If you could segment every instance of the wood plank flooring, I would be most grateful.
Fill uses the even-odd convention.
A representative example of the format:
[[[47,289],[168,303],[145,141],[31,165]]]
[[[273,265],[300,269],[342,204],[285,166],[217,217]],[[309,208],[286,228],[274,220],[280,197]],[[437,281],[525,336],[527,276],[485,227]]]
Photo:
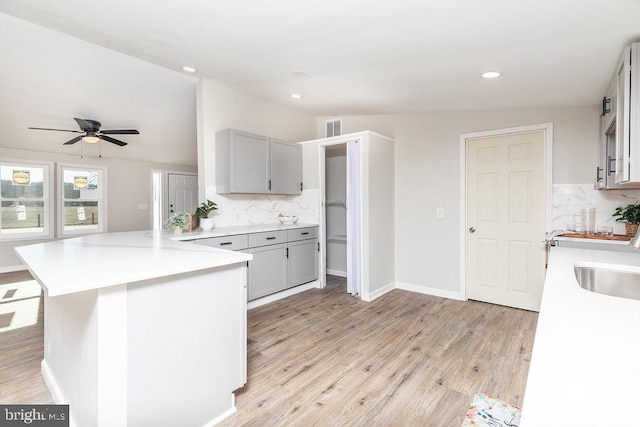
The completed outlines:
[[[43,297],[35,297],[39,299],[38,305],[37,323],[17,329],[5,331],[0,330],[0,403],[7,404],[47,404],[54,403],[40,372],[40,365],[43,358],[43,335],[44,331],[43,314]],[[25,271],[0,274],[0,285],[15,284],[15,288],[19,287],[21,282],[32,280],[31,275]],[[9,308],[18,302],[8,301],[2,297],[13,294],[2,293],[0,297],[0,306]]]
[[[463,302],[395,290],[370,303],[363,302],[347,294],[343,279],[333,278],[326,290],[311,290],[248,312],[248,384],[236,393],[237,413],[222,422],[222,426],[290,426],[294,425],[353,426],[460,426],[474,392],[482,392],[521,406],[537,319],[537,313],[472,301]]]
[[[330,284],[325,290],[312,290],[248,311],[248,385],[236,392],[237,413],[222,422],[222,426],[459,426],[474,393],[482,392],[521,406],[537,318],[537,313],[472,301],[462,302],[395,290],[370,303],[363,302],[347,294],[344,279],[331,277]],[[38,324],[0,334],[0,403],[53,403],[40,373],[40,362],[43,356],[42,304],[39,305]],[[27,272],[0,274],[0,284],[31,279]]]

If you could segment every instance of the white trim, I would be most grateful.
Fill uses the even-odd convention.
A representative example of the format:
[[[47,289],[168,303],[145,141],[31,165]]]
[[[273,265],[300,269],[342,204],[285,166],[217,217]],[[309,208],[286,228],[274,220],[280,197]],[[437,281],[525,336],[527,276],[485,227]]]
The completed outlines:
[[[10,242],[55,239],[55,201],[56,197],[55,190],[56,186],[55,179],[55,170],[56,166],[55,162],[34,160],[24,160],[12,158],[1,158],[0,165],[12,166],[10,165],[38,168],[43,168],[43,207],[48,213],[44,219],[44,233],[15,233],[0,235],[0,242]],[[27,199],[24,201],[37,201],[37,199]]]
[[[369,293],[365,296],[364,293],[361,296],[363,301],[370,302],[393,290],[397,288],[395,281],[390,283],[386,285],[385,285],[381,288]]]
[[[108,182],[107,167],[103,165],[80,164],[66,163],[57,163],[56,172],[57,170],[56,183],[57,194],[56,199],[57,203],[56,212],[57,217],[56,224],[57,231],[56,236],[57,238],[75,237],[92,234],[108,232]],[[64,170],[73,169],[83,171],[97,171],[99,174],[99,189],[100,195],[98,199],[98,228],[89,230],[64,231],[64,219],[63,206],[65,201],[64,196]]]
[[[399,289],[422,294],[445,298],[457,300],[466,300],[466,297],[462,293],[451,291],[428,287],[404,283],[400,282],[396,282],[395,285],[396,289]]]
[[[294,287],[277,293],[270,295],[248,302],[247,306],[247,310],[253,309],[269,303],[274,302],[299,293],[315,288],[321,289],[320,281],[317,280],[312,282]]]
[[[3,273],[15,272],[20,271],[26,271],[27,269],[25,265],[21,264],[17,265],[12,265],[8,266],[0,267],[0,274]]]
[[[222,421],[236,412],[237,412],[237,409],[235,405],[235,396],[232,392],[231,396],[232,402],[231,408],[218,416],[212,420],[204,424],[203,427],[212,427],[216,425]]]
[[[323,145],[330,145],[343,143],[352,140],[360,140],[370,135],[374,135],[394,143],[394,140],[391,138],[373,131],[367,131],[361,131],[328,138],[319,138],[317,139],[298,142],[298,144],[302,144],[319,143]]]
[[[466,191],[466,140],[472,138],[503,135],[507,134],[528,133],[543,130],[545,131],[545,224],[547,233],[552,230],[552,171],[553,137],[553,122],[548,122],[539,124],[508,128],[462,134],[460,137],[460,188],[459,192],[460,202],[460,232],[459,236],[460,268],[460,294],[463,300],[467,300],[466,291]]]
[[[47,361],[44,358],[41,363],[41,373],[54,402],[57,404],[68,404],[68,402],[65,398],[51,370],[48,365]],[[77,425],[74,420],[70,407],[69,418],[69,427],[76,427]]]
[[[332,275],[345,278],[347,277],[347,273],[346,271],[342,271],[330,269],[326,269],[326,274]]]

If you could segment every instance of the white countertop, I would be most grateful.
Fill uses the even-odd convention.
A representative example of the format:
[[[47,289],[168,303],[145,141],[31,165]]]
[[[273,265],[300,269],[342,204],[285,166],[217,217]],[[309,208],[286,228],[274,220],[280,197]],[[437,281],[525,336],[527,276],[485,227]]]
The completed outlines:
[[[18,255],[45,290],[48,296],[56,296],[171,275],[248,261],[252,259],[252,255],[199,245],[195,245],[171,240],[168,233],[149,231],[98,234],[19,247],[15,249]]]
[[[175,240],[191,240],[207,238],[228,236],[233,235],[254,233],[294,229],[310,227],[318,227],[318,224],[310,224],[300,223],[292,224],[274,223],[272,224],[266,224],[248,225],[224,227],[215,228],[209,231],[205,231],[199,230],[189,233],[173,234],[166,232],[170,239]]]
[[[602,295],[582,289],[575,278],[574,266],[594,266],[619,270],[640,272],[640,252],[627,253],[559,247],[551,250],[547,274],[523,404],[521,427],[618,426],[638,425],[637,404],[637,392],[640,381],[640,301]]]

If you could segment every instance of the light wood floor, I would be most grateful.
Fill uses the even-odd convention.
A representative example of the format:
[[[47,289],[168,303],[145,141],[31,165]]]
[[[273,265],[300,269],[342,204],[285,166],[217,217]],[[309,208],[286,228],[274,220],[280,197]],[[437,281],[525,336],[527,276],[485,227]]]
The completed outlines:
[[[395,290],[370,303],[363,302],[345,293],[346,285],[342,279],[334,278],[326,290],[311,290],[248,312],[248,384],[235,394],[238,412],[220,424],[224,426],[314,426],[460,426],[473,395],[482,392],[520,406],[525,387],[537,318],[537,313],[472,301],[463,302]]]
[[[537,313],[472,301],[462,302],[395,290],[370,303],[366,303],[348,295],[343,279],[333,277],[326,290],[312,290],[248,311],[248,384],[236,393],[237,413],[222,422],[222,426],[459,426],[474,393],[481,392],[517,405],[522,403],[537,318]],[[0,403],[53,403],[40,373],[40,362],[43,356],[43,329],[41,304],[38,324],[0,334]],[[29,279],[28,272],[0,274],[0,284]]]
[[[43,358],[43,298],[40,299],[37,324],[8,331],[0,332],[0,404],[47,404],[54,403],[40,373],[40,364]],[[31,275],[25,271],[0,274],[0,285],[32,280]],[[4,294],[0,294],[0,305],[11,304],[13,302],[2,302]]]

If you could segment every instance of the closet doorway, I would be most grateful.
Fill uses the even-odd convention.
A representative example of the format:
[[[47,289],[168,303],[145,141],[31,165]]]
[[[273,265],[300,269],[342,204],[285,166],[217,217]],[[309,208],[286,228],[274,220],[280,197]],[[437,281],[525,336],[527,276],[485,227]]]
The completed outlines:
[[[322,202],[321,217],[321,238],[324,242],[322,254],[322,282],[324,286],[327,282],[326,274],[347,278],[347,292],[355,296],[361,296],[361,249],[360,245],[361,181],[361,140],[344,141],[320,144],[321,177],[320,181]]]

